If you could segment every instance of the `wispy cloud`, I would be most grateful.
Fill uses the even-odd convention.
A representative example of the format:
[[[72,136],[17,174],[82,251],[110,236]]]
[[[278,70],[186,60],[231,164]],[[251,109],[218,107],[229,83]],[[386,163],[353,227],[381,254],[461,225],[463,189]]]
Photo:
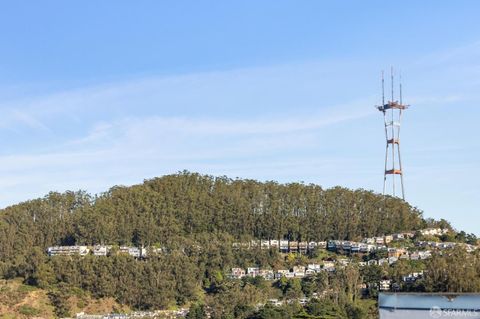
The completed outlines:
[[[57,146],[54,152],[39,152],[10,155],[0,157],[1,167],[8,168],[8,171],[24,171],[39,170],[48,166],[63,169],[69,168],[73,170],[81,164],[103,163],[107,165],[120,159],[132,161],[146,159],[196,161],[194,160],[218,159],[256,154],[268,155],[271,151],[280,150],[285,153],[292,149],[301,149],[305,147],[316,145],[316,134],[324,127],[367,116],[371,112],[363,110],[355,102],[340,109],[345,110],[354,108],[363,111],[343,113],[335,111],[335,107],[311,116],[288,118],[279,117],[275,119],[267,118],[249,121],[245,120],[200,118],[161,117],[157,116],[138,118],[131,117],[97,124],[83,137],[73,139]],[[92,170],[92,174],[98,173]]]
[[[446,65],[457,64],[455,65],[471,62],[472,59],[477,59],[480,54],[480,41],[473,41],[475,42],[470,42],[463,45],[446,49],[439,51],[433,52],[417,60],[416,64],[420,66],[436,66],[445,67]]]
[[[96,193],[116,184],[138,183],[144,179],[185,169],[213,174],[275,180],[316,182],[328,186],[337,185],[381,189],[384,149],[383,125],[381,117],[372,105],[379,102],[378,77],[374,70],[382,69],[373,60],[347,64],[329,61],[304,63],[217,72],[131,79],[126,81],[64,91],[44,96],[33,96],[1,103],[0,131],[3,135],[0,159],[0,206],[43,195],[51,190],[83,189]],[[449,186],[449,180],[471,186],[479,174],[465,174],[479,154],[469,146],[478,144],[468,133],[468,128],[475,125],[479,112],[472,108],[472,101],[480,101],[479,93],[472,88],[472,70],[465,70],[463,61],[455,62],[460,55],[476,55],[465,48],[436,58],[435,63],[448,64],[448,73],[427,60],[409,65],[405,100],[413,105],[406,116],[402,136],[407,192],[417,205],[433,210],[438,208],[433,199],[424,201],[418,195],[426,190],[444,195]],[[440,177],[428,172],[428,163],[434,162],[445,174]],[[465,204],[472,211],[475,204]]]
[[[364,101],[354,101],[339,107],[328,107],[312,115],[299,115],[288,118],[284,116],[252,118],[252,120],[208,117],[164,117],[160,116],[130,117],[94,123],[84,136],[72,138],[45,151],[24,152],[0,156],[0,174],[4,177],[0,183],[0,189],[6,190],[2,193],[3,205],[43,194],[50,190],[62,190],[70,188],[85,188],[95,193],[115,184],[138,182],[145,178],[185,169],[198,170],[208,173],[229,174],[236,174],[254,177],[259,175],[274,178],[273,171],[283,171],[284,175],[293,172],[299,173],[299,157],[293,154],[301,154],[321,147],[318,136],[323,128],[371,115],[371,110],[359,107]],[[9,192],[28,183],[31,194]],[[327,168],[331,171],[331,165],[339,160],[328,159],[322,164],[316,166]],[[307,169],[304,162],[301,170]],[[281,178],[281,174],[277,174],[276,178]]]
[[[12,109],[6,111],[0,121],[0,128],[12,130],[18,130],[18,126],[24,126],[31,129],[38,130],[49,131],[48,127],[33,114],[30,112],[19,109]]]

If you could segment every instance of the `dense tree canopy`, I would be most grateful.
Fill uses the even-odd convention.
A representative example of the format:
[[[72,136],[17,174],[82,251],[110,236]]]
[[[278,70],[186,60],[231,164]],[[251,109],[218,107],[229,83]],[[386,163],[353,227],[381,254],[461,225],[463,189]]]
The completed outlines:
[[[350,190],[338,187],[326,190],[317,185],[289,184],[206,176],[193,173],[183,172],[146,181],[142,184],[129,187],[114,187],[104,194],[93,196],[82,192],[51,193],[44,197],[0,210],[0,274],[5,278],[20,276],[31,284],[52,289],[51,296],[62,312],[63,285],[85,289],[97,297],[114,297],[120,302],[141,309],[164,308],[193,301],[198,303],[195,313],[198,318],[204,311],[203,302],[208,302],[210,311],[217,317],[225,317],[226,311],[238,317],[249,315],[263,317],[271,315],[285,318],[285,313],[269,309],[256,314],[251,305],[265,301],[265,289],[272,289],[259,281],[235,283],[225,281],[224,275],[230,267],[244,267],[255,265],[274,268],[284,262],[276,251],[232,250],[232,243],[239,240],[260,239],[281,239],[313,241],[332,239],[359,239],[363,237],[420,229],[427,224],[418,210],[402,200],[382,196],[366,190]],[[335,304],[351,305],[341,311],[355,313],[360,275],[356,268],[345,268],[332,277],[321,277],[301,282],[291,280],[277,290],[289,298],[325,291],[327,286],[337,291]],[[166,253],[141,262],[129,256],[117,255],[106,257],[87,256],[80,258],[73,256],[49,258],[44,251],[49,245],[83,245],[107,244],[112,245],[160,246],[166,248]],[[204,301],[203,292],[212,294]],[[238,303],[229,303],[233,295]]]
[[[186,172],[145,181],[143,184],[130,187],[115,187],[95,198],[83,192],[51,193],[43,199],[37,199],[6,208],[0,212],[0,254],[5,259],[10,259],[26,248],[36,246],[43,248],[59,244],[95,244],[174,245],[178,238],[192,237],[204,233],[227,233],[236,239],[250,237],[272,239],[310,240],[343,239],[356,239],[366,236],[380,235],[397,231],[417,229],[423,225],[421,214],[417,209],[398,199],[384,197],[369,191],[361,190],[354,191],[338,187],[326,190],[316,185],[293,184],[263,183],[252,180],[234,180],[224,177],[217,178]]]

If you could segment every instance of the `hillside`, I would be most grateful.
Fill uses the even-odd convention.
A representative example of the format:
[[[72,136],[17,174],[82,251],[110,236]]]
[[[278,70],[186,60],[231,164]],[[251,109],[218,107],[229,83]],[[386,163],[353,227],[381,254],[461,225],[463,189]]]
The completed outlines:
[[[227,277],[233,267],[262,267],[270,269],[281,269],[316,262],[324,266],[340,258],[335,254],[313,251],[307,256],[280,253],[272,249],[233,249],[233,242],[245,242],[254,239],[286,239],[292,241],[361,240],[362,238],[416,230],[433,225],[450,226],[445,221],[439,223],[423,219],[420,211],[401,200],[362,190],[351,190],[339,187],[326,190],[317,185],[289,184],[206,176],[193,173],[183,172],[146,181],[142,184],[129,187],[114,187],[103,194],[94,196],[81,192],[51,193],[44,197],[0,210],[0,274],[5,279],[22,278],[24,283],[44,290],[35,290],[38,295],[35,299],[45,299],[45,290],[54,306],[56,315],[65,315],[64,307],[78,291],[83,291],[93,298],[111,301],[105,309],[122,308],[112,301],[136,309],[171,309],[193,303],[197,305],[207,304],[213,317],[220,318],[237,313],[236,317],[245,317],[252,314],[257,304],[265,304],[269,298],[299,298],[303,295],[336,293],[332,306],[336,309],[360,309],[358,289],[361,285],[363,276],[356,265],[320,276],[309,284],[308,280],[290,279],[282,284],[259,281],[231,281]],[[163,253],[143,261],[125,254],[47,257],[46,247],[60,245],[98,245],[129,245],[162,248]],[[50,305],[41,310],[46,316],[52,313]],[[18,309],[18,303],[14,303],[7,309]],[[347,316],[346,310],[341,310],[343,316]]]
[[[409,230],[415,230],[425,226],[419,211],[407,203],[395,198],[387,198],[369,191],[361,190],[354,191],[338,187],[326,190],[317,185],[291,184],[263,183],[252,180],[232,180],[225,177],[218,178],[185,172],[145,181],[143,184],[129,187],[114,187],[102,195],[94,197],[83,192],[52,193],[43,198],[15,205],[0,211],[0,217],[3,222],[0,229],[0,235],[13,240],[1,244],[0,252],[9,258],[14,248],[21,248],[25,245],[44,248],[56,244],[94,244],[101,243],[147,245],[156,243],[169,244],[176,236],[189,237],[204,233],[226,233],[235,238],[249,237],[303,240],[351,239]]]
[[[18,278],[13,280],[4,280],[0,281],[0,318],[4,319],[11,318],[16,318],[20,319],[27,318],[56,318],[56,308],[54,304],[55,299],[52,292],[47,290],[23,284]],[[121,306],[111,298],[97,299],[90,298],[89,294],[79,289],[69,289],[69,295],[64,301],[63,306],[65,313],[72,314],[83,312],[95,314],[99,314],[122,311],[123,312],[129,311],[128,307]]]

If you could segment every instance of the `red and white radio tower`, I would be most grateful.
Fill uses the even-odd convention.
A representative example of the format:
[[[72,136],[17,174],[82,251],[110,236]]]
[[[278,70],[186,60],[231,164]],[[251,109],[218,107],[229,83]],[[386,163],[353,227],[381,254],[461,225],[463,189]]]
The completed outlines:
[[[382,70],[382,105],[376,108],[383,113],[384,117],[386,143],[385,164],[384,177],[383,194],[386,195],[387,189],[387,178],[390,177],[391,181],[391,187],[392,195],[396,197],[396,186],[397,182],[395,176],[399,174],[402,197],[405,201],[405,195],[403,178],[404,176],[402,166],[400,148],[400,131],[402,116],[402,112],[407,109],[410,105],[404,105],[402,99],[402,91],[401,76],[399,83],[399,100],[394,100],[394,78],[393,67],[391,70],[391,100],[386,102],[385,99],[385,85],[384,74]]]

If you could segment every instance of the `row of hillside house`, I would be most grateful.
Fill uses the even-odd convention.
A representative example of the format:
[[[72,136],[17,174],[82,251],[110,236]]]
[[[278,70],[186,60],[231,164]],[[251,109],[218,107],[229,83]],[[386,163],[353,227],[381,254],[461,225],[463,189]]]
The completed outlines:
[[[52,246],[54,247],[49,247],[47,248],[47,252],[49,256],[68,255],[77,255],[84,256],[88,254],[89,254],[90,250],[87,246]]]
[[[366,254],[376,250],[387,249],[387,246],[378,246],[374,244],[363,243],[350,241],[330,240],[327,244],[327,250],[335,252],[352,253],[362,253]]]
[[[364,243],[370,244],[383,245],[388,244],[393,241],[398,241],[407,239],[411,239],[415,236],[415,232],[399,232],[401,233],[396,233],[388,235],[383,236],[371,237],[364,238],[362,241]]]
[[[311,241],[312,242],[302,241],[276,240],[251,240],[250,242],[244,243],[233,243],[233,248],[251,248],[270,249],[274,249],[278,250],[283,253],[294,252],[306,253],[317,248],[325,249],[327,243],[324,241],[317,242]]]
[[[113,246],[106,246],[100,245],[94,246],[90,248],[87,246],[60,246],[48,247],[47,252],[49,256],[70,255],[78,255],[83,256],[87,255],[91,252],[94,256],[107,256],[110,252]],[[128,254],[134,257],[138,258],[142,257],[142,252],[145,253],[143,248],[134,247],[126,246],[120,246],[118,252]]]
[[[375,245],[381,245],[388,244],[393,241],[393,235],[388,235],[384,236],[381,236],[364,238],[362,241],[363,243]]]
[[[408,252],[404,249],[396,249],[404,253],[397,252],[399,251],[393,252],[393,254],[390,250],[387,258],[371,259],[365,262],[359,262],[358,265],[362,267],[364,266],[377,265],[382,265],[384,264],[391,265],[402,259],[407,260],[423,260],[427,259],[431,257],[431,251],[422,251]]]
[[[393,283],[392,285],[392,280],[388,279],[384,279],[379,281],[378,285],[378,289],[381,291],[388,291],[392,289],[395,290],[400,288],[399,284]],[[423,278],[423,272],[414,272],[402,278],[402,281],[408,284],[411,284],[422,278]]]
[[[419,241],[415,243],[416,246],[421,247],[429,247],[441,250],[446,249],[450,249],[454,248],[458,246],[465,248],[468,252],[472,252],[478,248],[478,247],[473,245],[464,243],[446,242],[423,241],[422,241]]]
[[[361,262],[357,263],[362,267],[363,266],[379,265],[388,264],[386,265],[391,265],[395,263],[400,259],[396,257],[388,257],[388,258],[372,259],[366,262]]]
[[[415,232],[404,232],[400,233],[396,233],[392,235],[392,237],[393,241],[397,241],[407,239],[411,239],[415,236]]]
[[[421,247],[430,247],[440,249],[448,249],[455,248],[457,244],[453,242],[444,242],[424,241],[417,241],[415,244],[416,246]]]
[[[439,236],[443,235],[448,233],[449,230],[448,229],[436,228],[427,228],[419,231],[422,235]]]
[[[398,241],[415,237],[416,232],[401,232],[383,236],[369,237],[362,239],[361,242],[334,240],[316,242],[280,240],[252,240],[249,242],[239,242],[233,243],[233,248],[254,248],[258,247],[262,249],[277,249],[282,252],[298,252],[305,253],[316,248],[326,249],[334,251],[338,250],[349,251],[353,253],[366,253],[378,249],[386,248],[385,246],[394,241]],[[434,235],[439,236],[448,232],[448,229],[434,228],[428,228],[418,231],[424,235]]]
[[[427,250],[425,251],[419,251],[411,252],[409,255],[409,259],[412,260],[422,260],[430,258],[432,254],[431,255],[431,251]]]
[[[415,243],[415,246],[424,248],[425,247],[429,247],[437,249],[451,249],[456,247],[457,245],[457,243],[446,242],[426,241],[420,240]]]
[[[262,277],[266,280],[274,280],[279,279],[283,277],[290,278],[302,278],[312,276],[321,271],[335,271],[335,263],[332,261],[325,261],[322,265],[318,264],[309,264],[306,266],[295,266],[291,269],[280,269],[275,271],[270,269],[261,269],[258,267],[250,267],[246,269],[240,268],[232,268],[229,277],[233,279],[241,279],[245,277]]]
[[[406,239],[410,239],[414,237],[416,233],[412,232],[403,232],[401,233],[397,233],[389,235],[373,237],[368,237],[363,239],[361,243],[380,245],[386,245],[394,241],[398,241]]]
[[[168,310],[146,311],[135,311],[128,314],[114,314],[116,313],[101,315],[94,315],[86,314],[83,312],[77,313],[75,318],[78,319],[120,319],[143,318],[181,318],[185,317],[188,312],[188,309],[183,308],[176,310]]]
[[[290,304],[295,302],[303,306],[304,306],[313,298],[318,298],[319,296],[319,294],[314,292],[310,298],[305,297],[292,299],[281,300],[277,299],[269,299],[267,302],[267,304],[275,307],[279,307],[285,304]]]
[[[95,256],[108,256],[111,252],[113,246],[109,245],[97,245],[92,247],[84,246],[58,246],[48,247],[47,252],[48,256],[71,255],[78,255],[83,256],[87,255],[91,253]],[[149,256],[149,252],[158,253],[162,252],[161,248],[149,248],[130,246],[119,246],[118,249],[118,253],[123,254],[127,254],[133,257],[138,258],[145,258]]]
[[[383,244],[373,244],[361,242],[331,240],[327,242],[327,250],[334,252],[340,253],[351,254],[367,254],[374,251],[388,251],[388,257],[404,258],[408,259],[408,251],[404,248],[390,248]],[[416,243],[417,246],[422,247],[430,247],[442,249],[451,248],[455,247],[456,243],[448,243],[426,242],[421,241]],[[460,244],[463,246],[470,252],[476,249],[478,247],[466,244]]]
[[[407,239],[411,239],[415,236],[415,232],[399,232],[401,233],[396,233],[383,236],[369,237],[362,239],[362,243],[380,245],[386,245],[393,241],[398,241]]]

